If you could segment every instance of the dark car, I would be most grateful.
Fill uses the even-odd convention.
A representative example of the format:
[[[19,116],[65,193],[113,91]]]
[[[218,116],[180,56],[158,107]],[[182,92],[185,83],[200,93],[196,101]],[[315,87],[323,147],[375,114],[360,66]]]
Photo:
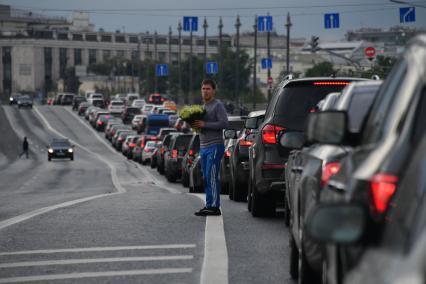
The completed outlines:
[[[225,137],[224,143],[225,147],[225,152],[221,160],[220,171],[221,189],[221,193],[226,194],[229,192],[229,185],[231,177],[230,176],[230,167],[229,163],[230,153],[232,152],[235,145],[237,141],[236,137],[228,138]],[[247,117],[235,116],[228,116],[228,130],[233,130],[237,131],[241,130],[244,126],[245,118]]]
[[[30,95],[21,95],[17,100],[18,109],[19,108],[25,107],[32,108],[33,106],[33,101]]]
[[[60,105],[63,97],[64,95],[64,93],[60,93],[56,94],[56,95],[53,102],[54,105]]]
[[[110,129],[105,133],[107,139],[112,143],[112,139],[116,133],[117,131],[122,130],[131,130],[131,127],[129,125],[119,124],[115,124],[117,125],[112,125]]]
[[[145,134],[141,135],[140,134],[140,139],[138,139],[135,146],[133,155],[136,155],[133,159],[139,162],[142,162],[142,154],[147,142],[150,141],[157,141],[157,140],[156,136],[149,135]]]
[[[47,147],[48,151],[48,161],[50,162],[52,158],[59,158],[57,159],[69,158],[70,160],[74,160],[74,145],[71,144],[68,139],[53,139],[49,145]]]
[[[248,148],[253,144],[253,140],[258,130],[259,125],[263,122],[265,111],[261,110],[262,111],[255,111],[250,113],[245,121],[244,127],[240,132],[235,144],[230,153],[229,162],[230,179],[229,186],[229,196],[231,200],[240,201],[246,201],[248,192],[247,189],[248,185],[249,171],[248,159],[249,161]]]
[[[162,144],[158,151],[156,155],[157,166],[157,170],[160,174],[164,174],[165,169],[164,156],[167,151],[170,144],[173,136],[179,135],[182,133],[177,132],[174,132],[167,134],[162,141]]]
[[[70,93],[65,93],[62,97],[60,103],[62,105],[72,105],[75,95]]]
[[[122,148],[121,150],[122,154],[128,158],[129,160],[131,157],[132,151],[133,149],[136,145],[136,143],[140,136],[136,135],[128,135],[122,144]]]
[[[73,97],[72,106],[72,110],[76,111],[78,110],[80,105],[82,102],[86,102],[87,101],[85,97],[83,96],[75,96]]]
[[[100,114],[98,117],[97,121],[96,119],[95,129],[98,131],[104,131],[108,122],[111,120],[114,120],[114,117],[110,114]]]
[[[289,217],[290,231],[290,273],[293,278],[301,277],[303,282],[311,282],[313,278],[321,278],[322,253],[324,249],[321,245],[308,238],[304,233],[303,222],[317,204],[319,200],[319,194],[322,189],[323,185],[327,183],[331,176],[339,170],[341,160],[349,151],[348,147],[344,147],[333,145],[324,145],[316,143],[301,150],[294,150],[290,155],[286,170],[286,177],[293,176],[289,179],[293,182],[287,182],[286,193],[287,211],[285,215]],[[366,81],[352,83],[345,88],[333,109],[347,111],[350,124],[351,135],[359,135],[362,124],[376,96],[377,91],[381,85],[382,81]],[[299,133],[286,132],[281,138],[282,146],[293,148],[301,148],[305,142],[303,138],[298,141],[300,145],[295,145],[294,135]],[[297,271],[293,269],[298,267]]]
[[[121,152],[122,151],[122,147],[124,142],[128,136],[136,136],[137,134],[136,132],[132,131],[125,130],[121,130],[117,132],[115,136],[116,137],[115,140],[113,138],[113,145],[116,149],[116,150]]]
[[[150,94],[146,102],[149,104],[160,105],[162,105],[165,100],[166,102],[166,98],[165,98],[160,94]]]
[[[194,134],[189,144],[188,150],[182,160],[182,177],[181,181],[183,186],[185,187],[189,187],[189,178],[190,168],[194,160],[198,154],[200,150],[200,139],[198,134]]]
[[[368,238],[362,244],[343,246],[332,244],[327,245],[325,257],[322,265],[325,269],[325,276],[329,281],[337,283],[342,281],[346,273],[356,266],[365,249],[374,245],[381,240],[384,225],[389,221],[386,217],[387,211],[394,206],[392,199],[398,191],[399,179],[409,163],[412,149],[416,148],[424,133],[426,128],[426,83],[424,79],[426,74],[424,67],[426,63],[426,36],[422,35],[411,40],[404,53],[392,69],[379,91],[359,137],[349,135],[348,113],[340,111],[316,113],[308,125],[308,136],[321,143],[336,145],[349,145],[355,148],[341,161],[340,170],[330,178],[320,195],[320,203],[325,204],[343,201],[348,204],[363,206],[368,209],[367,220],[370,228]]]
[[[248,197],[252,215],[256,217],[275,214],[277,202],[283,202],[284,198],[284,189],[281,187],[277,188],[271,187],[272,183],[284,180],[284,166],[292,149],[281,147],[278,142],[278,137],[283,133],[290,131],[303,131],[307,115],[314,110],[319,101],[325,98],[326,95],[332,92],[338,92],[351,82],[363,79],[347,78],[303,78],[305,79],[286,80],[279,84],[275,89],[271,100],[266,110],[264,121],[260,126],[260,131],[253,142],[257,145],[254,149],[254,154],[249,161],[250,172],[249,191]]]
[[[199,153],[198,153],[193,161],[193,162],[190,168],[189,175],[189,192],[192,193],[203,192],[204,190],[204,181],[201,162],[201,157]]]
[[[385,216],[388,221],[384,223],[383,233],[379,243],[366,250],[357,266],[349,272],[345,278],[345,284],[352,284],[359,283],[374,284],[426,283],[425,265],[426,261],[426,208],[426,197],[425,192],[426,177],[424,169],[426,162],[426,135],[423,134],[422,142],[418,144],[417,149],[412,149],[410,161],[399,177],[400,182],[396,193],[392,201],[393,205]],[[329,212],[338,217],[343,217],[338,224],[338,218],[330,220],[327,225],[331,226],[329,230],[318,236],[324,241],[340,243],[344,245],[355,245],[368,238],[369,226],[361,226],[368,223],[367,208],[351,204],[337,204],[332,208],[324,207],[320,210]],[[338,237],[348,222],[353,224],[353,232],[347,239],[343,240]],[[358,212],[358,214],[352,214],[352,218],[346,214],[341,214],[342,211],[351,212]]]
[[[135,115],[137,115],[141,114],[141,109],[136,107],[126,107],[122,113],[121,117],[124,123],[130,123]]]
[[[190,142],[193,136],[192,134],[183,134],[172,137],[172,138],[167,151],[166,151],[164,156],[165,174],[166,177],[169,182],[175,182],[176,180],[181,178],[182,172],[182,161],[184,156],[187,152]]]

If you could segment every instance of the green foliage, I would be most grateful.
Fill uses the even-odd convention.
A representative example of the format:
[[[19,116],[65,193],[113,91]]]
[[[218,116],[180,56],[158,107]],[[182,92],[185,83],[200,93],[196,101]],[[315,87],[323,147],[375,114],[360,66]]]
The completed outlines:
[[[369,70],[363,72],[362,77],[366,78],[370,78],[374,75],[378,75],[381,79],[385,79],[389,73],[396,60],[395,58],[387,57],[380,55],[376,57],[376,61],[374,66]]]
[[[311,68],[306,71],[305,76],[306,77],[321,77],[323,76],[328,77],[336,73],[336,70],[333,69],[333,64],[329,62],[323,62],[316,64]]]

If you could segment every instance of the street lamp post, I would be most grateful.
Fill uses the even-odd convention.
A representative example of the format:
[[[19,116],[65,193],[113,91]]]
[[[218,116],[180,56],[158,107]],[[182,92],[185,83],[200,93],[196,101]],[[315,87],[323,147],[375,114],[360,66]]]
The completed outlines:
[[[222,17],[220,17],[219,22],[218,28],[219,30],[219,42],[218,46],[219,48],[218,52],[219,56],[219,86],[222,87],[223,87],[223,69],[222,50],[223,47],[222,44],[223,44],[222,39],[222,34],[223,24]]]
[[[269,81],[271,77],[271,71],[268,65],[267,74],[268,88],[268,103],[271,99],[272,94],[271,89],[271,83],[269,83]],[[267,35],[267,58],[271,59],[270,48],[270,32],[268,28]],[[269,17],[269,12],[268,15]]]
[[[193,83],[193,62],[192,58],[193,50],[193,38],[192,27],[192,23],[190,20],[190,49],[189,68],[189,98],[191,101],[192,103],[193,97],[193,89],[192,91]]]
[[[289,65],[290,59],[290,29],[292,25],[290,18],[290,14],[288,13],[287,17],[287,21],[285,25],[286,27],[287,32],[286,47],[286,72],[288,76],[290,73],[290,63]]]
[[[155,31],[154,36],[154,62],[153,67],[154,65],[154,82],[155,86],[154,88],[156,93],[158,93],[158,77],[156,73],[155,75],[155,65],[158,61],[157,46],[157,31]]]
[[[172,61],[171,56],[171,46],[172,34],[172,30],[171,26],[169,26],[168,43],[168,62],[169,66],[168,83],[168,91],[169,95],[171,91],[171,65]]]
[[[204,71],[207,61],[207,30],[208,26],[206,18],[204,18],[203,28],[204,30],[204,46],[203,63],[202,74],[206,73],[205,72],[205,69]]]
[[[237,106],[240,107],[239,90],[239,67],[240,59],[239,61],[240,54],[239,37],[239,33],[241,25],[240,19],[238,15],[237,17],[235,26],[236,28],[236,46],[235,65],[235,89],[234,100]]]
[[[256,14],[255,19],[255,23],[253,27],[254,29],[254,46],[253,71],[253,103],[252,101],[253,112],[256,108],[256,101],[257,81],[257,40],[258,22],[258,18]]]
[[[182,27],[181,23],[179,20],[178,27],[178,46],[179,44],[178,53],[178,77],[179,91],[178,89],[179,95],[182,94],[182,77],[181,58],[182,48],[181,50],[182,44],[181,35]],[[184,103],[186,104],[187,102],[187,98],[185,94]],[[179,97],[180,99],[180,96]]]

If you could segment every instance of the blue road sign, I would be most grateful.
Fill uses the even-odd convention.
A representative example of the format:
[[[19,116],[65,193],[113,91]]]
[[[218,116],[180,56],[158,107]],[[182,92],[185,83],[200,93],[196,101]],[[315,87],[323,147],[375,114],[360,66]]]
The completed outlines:
[[[339,14],[337,13],[330,13],[324,15],[324,19],[325,29],[329,29],[338,28],[340,27]]]
[[[262,58],[261,61],[261,65],[262,69],[271,69],[272,67],[272,59],[270,58]]]
[[[166,64],[156,64],[156,76],[159,77],[168,76],[168,65]]]
[[[184,17],[183,18],[183,30],[186,31],[197,31],[198,29],[198,17],[186,16]]]
[[[206,65],[206,73],[209,74],[217,74],[218,72],[218,66],[217,62],[211,61],[212,62],[207,62]]]
[[[403,8],[400,8],[400,23],[416,22],[415,21],[415,7],[407,7]]]
[[[258,16],[258,31],[261,32],[265,31],[269,32],[272,31],[273,27],[273,20],[272,16]]]

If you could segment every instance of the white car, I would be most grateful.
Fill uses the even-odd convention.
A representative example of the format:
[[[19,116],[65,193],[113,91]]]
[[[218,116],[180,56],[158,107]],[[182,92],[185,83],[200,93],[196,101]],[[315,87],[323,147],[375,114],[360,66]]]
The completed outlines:
[[[151,114],[151,110],[153,109],[155,105],[151,104],[145,104],[142,108],[142,113],[147,115],[150,114]]]
[[[143,99],[135,99],[132,103],[132,105],[130,106],[135,107],[142,108],[145,104],[145,100]]]
[[[109,105],[108,108],[109,112],[114,115],[121,115],[121,114],[124,110],[125,109],[124,102],[120,100],[112,100]]]
[[[135,115],[132,120],[131,122],[132,128],[133,129],[137,130],[139,127],[139,126],[142,122],[145,117],[146,119],[146,115]]]
[[[156,148],[156,141],[148,141],[143,149],[141,157],[141,163],[144,165],[148,163],[151,159]]]

